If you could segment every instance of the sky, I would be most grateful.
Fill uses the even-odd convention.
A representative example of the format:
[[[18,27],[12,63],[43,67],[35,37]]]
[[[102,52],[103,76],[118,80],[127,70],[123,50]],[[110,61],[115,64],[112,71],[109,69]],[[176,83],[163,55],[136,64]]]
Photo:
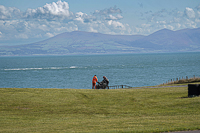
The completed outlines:
[[[165,28],[174,31],[189,28],[200,28],[200,0],[0,0],[0,46],[10,45],[27,44],[44,40],[64,32],[81,31],[92,32],[116,35],[148,35]]]

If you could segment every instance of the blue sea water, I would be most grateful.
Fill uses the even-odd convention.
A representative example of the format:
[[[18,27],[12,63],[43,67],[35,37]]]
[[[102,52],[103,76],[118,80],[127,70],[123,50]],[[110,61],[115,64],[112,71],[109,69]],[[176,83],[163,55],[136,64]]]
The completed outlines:
[[[86,89],[90,89],[92,86],[92,77],[96,74],[100,82],[103,78],[101,77],[106,76],[109,80],[111,85],[128,85],[134,87],[158,85],[163,83],[174,78],[184,77],[188,76],[189,78],[195,76],[200,78],[200,52],[196,53],[170,53],[148,54],[135,54],[113,55],[93,55],[59,56],[42,56],[20,57],[0,57],[0,88],[6,87],[7,88],[65,88]]]

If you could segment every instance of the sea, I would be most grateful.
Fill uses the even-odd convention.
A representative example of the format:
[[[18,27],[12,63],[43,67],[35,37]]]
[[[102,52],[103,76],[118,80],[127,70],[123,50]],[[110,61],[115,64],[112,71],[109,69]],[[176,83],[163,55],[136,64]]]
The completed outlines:
[[[109,80],[109,86],[120,85],[127,85],[133,87],[151,86],[158,85],[162,84],[177,78],[186,78],[186,76],[189,78],[196,77],[200,77],[200,52],[189,52],[187,53],[164,53],[142,54],[133,54],[99,55],[76,55],[54,56],[32,56],[4,57],[0,57],[0,88],[51,88],[66,89],[70,88],[75,89],[92,89],[92,79],[94,75],[97,75],[98,80],[102,81],[105,75]]]

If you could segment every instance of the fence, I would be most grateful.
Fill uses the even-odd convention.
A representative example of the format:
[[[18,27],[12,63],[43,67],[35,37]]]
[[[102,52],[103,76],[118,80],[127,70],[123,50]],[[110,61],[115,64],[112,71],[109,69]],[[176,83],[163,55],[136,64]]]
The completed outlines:
[[[187,75],[186,78],[182,77],[181,79],[181,77],[177,78],[174,78],[170,80],[166,81],[166,84],[175,83],[175,82],[179,83],[177,82],[186,80],[187,82],[187,80],[196,79],[200,79],[200,78],[195,76],[194,74],[192,78],[189,78]],[[163,84],[165,84],[164,82]]]
[[[113,86],[109,86],[109,89],[114,89],[127,88],[133,88],[131,86],[123,85],[117,85]]]

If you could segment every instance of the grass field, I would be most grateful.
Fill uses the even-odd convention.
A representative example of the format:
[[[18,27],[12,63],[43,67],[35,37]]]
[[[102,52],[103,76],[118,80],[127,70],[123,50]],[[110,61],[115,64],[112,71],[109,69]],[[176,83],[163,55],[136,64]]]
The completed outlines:
[[[166,87],[162,88],[161,86],[157,88],[127,89],[105,90],[79,89],[52,89],[10,88],[0,88],[0,132],[4,133],[7,132],[41,132],[45,133],[54,132],[106,132],[110,133],[115,132],[163,132],[189,130],[200,130],[200,97],[187,98],[188,92],[187,87]]]

